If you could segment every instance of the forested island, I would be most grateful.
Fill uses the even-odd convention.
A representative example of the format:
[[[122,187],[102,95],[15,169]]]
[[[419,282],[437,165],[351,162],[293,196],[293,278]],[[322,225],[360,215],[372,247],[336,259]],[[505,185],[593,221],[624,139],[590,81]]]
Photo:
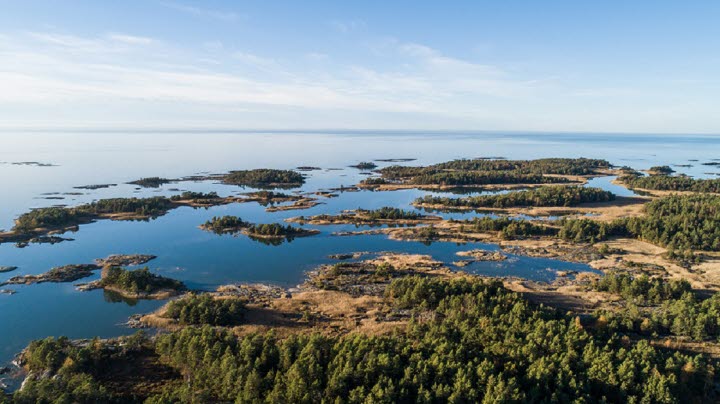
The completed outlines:
[[[324,214],[307,217],[302,216],[286,219],[287,221],[296,223],[317,225],[338,224],[373,225],[378,224],[414,224],[423,223],[441,220],[441,217],[424,215],[419,213],[391,207],[384,207],[373,210],[358,209],[353,211],[347,211],[337,215],[330,215]]]
[[[646,171],[652,175],[669,175],[675,172],[671,167],[667,166],[653,166]]]
[[[244,170],[232,171],[222,177],[222,181],[227,184],[253,187],[258,188],[295,188],[301,186],[305,181],[303,175],[295,171],[289,170],[265,169],[255,169],[253,170]]]
[[[371,170],[377,168],[376,164],[372,162],[360,162],[360,163],[353,165],[349,166],[355,168],[362,170]]]
[[[546,206],[561,207],[574,206],[585,203],[609,202],[615,199],[615,194],[598,188],[563,186],[549,186],[541,188],[504,194],[473,196],[464,198],[456,198],[429,196],[417,199],[413,204],[420,207],[445,209],[452,208],[487,208],[532,207]]]
[[[158,188],[163,185],[174,181],[166,178],[156,177],[148,177],[130,182],[127,184],[137,185],[141,187],[150,188]]]
[[[151,273],[148,267],[131,270],[118,267],[105,267],[102,272],[101,279],[81,286],[81,290],[102,289],[116,293],[126,298],[137,299],[165,299],[186,290],[186,286],[181,282],[176,280]]]
[[[220,217],[215,217],[200,226],[201,229],[218,234],[234,234],[241,233],[254,238],[269,239],[291,239],[297,237],[311,236],[320,233],[317,230],[300,228],[289,225],[282,225],[277,223],[261,224],[256,224],[247,222],[236,216],[224,216]]]
[[[497,185],[527,185],[577,183],[583,182],[583,177],[607,174],[611,168],[610,163],[604,160],[586,159],[568,159],[553,158],[533,160],[502,160],[484,159],[458,160],[427,166],[416,167],[395,165],[376,170],[382,176],[369,178],[358,185],[370,188],[391,189],[423,186],[444,187],[461,186],[459,187]]]
[[[690,192],[713,193],[720,193],[720,179],[698,179],[686,176],[678,175],[674,176],[668,175],[652,175],[648,176],[630,175],[626,175],[619,178],[618,181],[633,189],[639,189],[663,191],[679,191]]]
[[[153,197],[151,198],[119,198],[105,199],[72,208],[54,207],[35,209],[17,218],[13,230],[17,232],[31,232],[40,229],[50,229],[76,225],[86,223],[104,215],[110,218],[148,218],[164,214],[175,206],[169,198],[161,197]]]

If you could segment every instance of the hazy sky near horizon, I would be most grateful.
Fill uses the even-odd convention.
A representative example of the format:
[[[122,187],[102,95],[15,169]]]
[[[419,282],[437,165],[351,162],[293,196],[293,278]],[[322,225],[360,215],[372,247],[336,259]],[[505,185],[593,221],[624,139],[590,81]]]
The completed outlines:
[[[24,127],[159,128],[252,128],[443,129],[628,132],[720,133],[720,1],[442,1],[226,1],[148,0],[106,1],[0,0],[0,128]]]

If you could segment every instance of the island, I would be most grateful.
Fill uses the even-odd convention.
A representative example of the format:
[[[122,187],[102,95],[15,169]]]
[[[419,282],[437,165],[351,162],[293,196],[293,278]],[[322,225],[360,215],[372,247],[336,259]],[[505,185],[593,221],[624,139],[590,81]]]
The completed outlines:
[[[93,190],[102,189],[113,187],[117,186],[117,184],[112,183],[114,184],[96,184],[90,185],[78,186],[72,187],[75,189]]]
[[[648,192],[654,195],[662,196],[667,194],[667,192],[687,192],[710,193],[720,193],[720,179],[699,179],[681,175],[654,175],[642,176],[635,173],[628,173],[619,177],[617,182],[630,188]]]
[[[369,210],[359,209],[351,211],[346,211],[338,215],[330,215],[324,214],[307,217],[301,216],[287,219],[285,221],[303,224],[321,225],[338,224],[373,225],[387,224],[398,225],[412,225],[440,221],[442,217],[425,215],[419,213],[391,207],[384,207],[374,210]]]
[[[13,277],[4,282],[0,283],[0,286],[13,284],[18,285],[28,285],[40,283],[51,282],[55,283],[72,282],[90,276],[97,270],[114,266],[135,266],[144,264],[156,258],[154,255],[140,254],[116,254],[100,259],[96,259],[94,264],[72,264],[55,267],[44,273],[36,275],[26,275]]]
[[[201,229],[212,232],[216,234],[235,234],[242,233],[254,239],[281,240],[291,240],[297,237],[304,237],[319,234],[319,230],[300,228],[288,225],[282,225],[277,223],[263,224],[255,224],[243,221],[241,218],[234,216],[224,216],[220,217],[215,217],[200,226]]]
[[[120,267],[105,267],[102,271],[100,280],[77,286],[80,291],[87,291],[97,289],[113,292],[125,298],[132,299],[165,299],[178,294],[186,290],[185,286],[182,282],[151,273],[148,267],[132,270],[125,269]]]
[[[404,166],[394,165],[377,170],[381,176],[368,178],[360,183],[358,187],[385,190],[391,190],[413,188],[446,189],[462,187],[511,188],[537,186],[547,184],[583,184],[589,177],[612,174],[610,162],[603,160],[581,158],[575,159],[550,158],[534,160],[510,160],[470,159],[458,160],[427,166]]]
[[[146,188],[158,188],[163,185],[174,181],[166,178],[156,177],[147,177],[141,179],[130,182],[127,184],[136,185]]]
[[[11,278],[4,282],[0,283],[0,287],[7,285],[26,285],[49,282],[57,283],[66,282],[70,282],[84,278],[92,275],[94,271],[100,269],[100,266],[93,264],[71,264],[52,268],[47,272],[37,275],[32,275],[16,276]]]
[[[654,166],[648,169],[647,172],[651,175],[669,175],[675,172],[672,168],[666,165],[664,166]]]
[[[266,169],[255,169],[251,170],[242,170],[232,171],[222,177],[222,182],[226,184],[235,185],[247,186],[255,188],[296,188],[302,186],[305,181],[304,176],[296,171],[288,170]]]
[[[470,257],[470,262],[483,261],[505,261],[508,256],[499,251],[489,251],[481,249],[472,249],[474,250],[463,251],[457,252],[456,255],[463,257]]]
[[[378,167],[377,166],[376,164],[372,162],[360,162],[360,163],[353,165],[349,167],[356,168],[362,170],[372,170]]]
[[[134,266],[142,265],[148,262],[157,258],[157,256],[148,254],[114,254],[102,259],[96,259],[95,262],[99,265],[103,267],[107,267]]]
[[[589,203],[599,203],[613,201],[617,197],[612,193],[598,188],[571,186],[549,186],[540,188],[503,194],[485,195],[458,198],[431,196],[427,196],[416,200],[412,205],[428,209],[471,209],[484,208],[503,209],[517,207],[566,207]]]

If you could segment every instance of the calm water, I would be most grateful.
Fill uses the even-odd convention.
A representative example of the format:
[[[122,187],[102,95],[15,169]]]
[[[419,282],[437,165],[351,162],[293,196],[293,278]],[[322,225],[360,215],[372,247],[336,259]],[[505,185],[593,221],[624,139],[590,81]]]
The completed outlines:
[[[549,157],[581,157],[604,158],[615,164],[644,169],[654,165],[693,165],[674,169],[694,176],[713,177],[720,168],[700,165],[718,156],[720,138],[691,136],[447,133],[410,134],[409,133],[181,133],[128,133],[34,133],[0,134],[0,228],[12,228],[13,219],[30,208],[57,205],[74,205],[108,197],[171,195],[181,190],[215,191],[222,195],[234,195],[251,190],[208,182],[169,183],[158,189],[140,189],[124,183],[143,177],[158,176],[171,178],[249,168],[294,168],[301,165],[318,166],[324,170],[308,172],[307,183],[297,192],[308,192],[355,184],[366,176],[349,165],[364,161],[393,158],[416,158],[406,165],[437,163],[451,159],[496,156],[518,159]],[[150,222],[100,222],[81,226],[80,231],[64,235],[75,240],[52,245],[33,245],[20,249],[11,244],[0,245],[0,266],[19,266],[19,270],[0,275],[0,281],[16,275],[37,274],[59,265],[85,263],[112,254],[150,253],[159,256],[149,264],[155,272],[182,280],[192,288],[209,289],[230,282],[261,281],[293,286],[301,281],[306,270],[330,261],[327,254],[361,251],[397,251],[428,254],[447,263],[458,259],[455,252],[476,248],[496,249],[494,245],[473,244],[397,242],[380,235],[340,237],[330,233],[355,229],[351,226],[320,226],[321,234],[270,247],[243,237],[219,236],[198,230],[197,226],[213,216],[232,214],[253,222],[268,223],[299,215],[339,212],[346,209],[392,206],[410,209],[409,203],[428,192],[410,190],[392,192],[346,192],[309,210],[268,213],[256,203],[235,204],[204,209],[180,208]],[[31,340],[57,334],[73,337],[107,337],[134,332],[120,325],[132,314],[152,311],[164,302],[115,302],[101,291],[77,292],[71,283],[5,287],[19,292],[14,295],[0,295],[0,363],[9,360]],[[508,261],[474,263],[463,270],[493,276],[518,276],[540,280],[552,280],[557,269],[587,270],[587,266],[554,260],[512,256]],[[633,192],[611,184],[611,177],[593,179],[590,184],[627,196]],[[73,187],[97,184],[119,184],[105,189],[85,190]],[[477,213],[442,213],[444,217],[469,218]],[[16,165],[12,162],[40,162],[54,166]]]

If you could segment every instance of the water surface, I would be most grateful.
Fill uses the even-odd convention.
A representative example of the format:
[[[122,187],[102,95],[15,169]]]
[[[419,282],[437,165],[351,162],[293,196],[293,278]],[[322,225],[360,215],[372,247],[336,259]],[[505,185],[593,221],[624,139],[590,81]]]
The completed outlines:
[[[720,168],[699,165],[716,157],[720,139],[711,137],[631,136],[612,135],[452,133],[353,133],[0,133],[0,228],[11,228],[15,217],[31,208],[58,205],[75,205],[103,198],[178,194],[180,190],[215,191],[224,196],[252,191],[211,181],[170,183],[156,189],[139,188],[125,183],[143,177],[156,176],[172,178],[250,168],[294,168],[300,166],[319,166],[323,170],[307,172],[307,183],[293,192],[311,192],[355,184],[367,176],[349,165],[377,159],[414,158],[418,160],[404,163],[377,162],[380,167],[393,164],[423,165],[461,158],[500,156],[515,159],[550,157],[577,157],[604,158],[614,164],[643,169],[656,165],[689,164],[693,167],[674,167],[677,171],[704,178]],[[476,248],[497,249],[495,245],[391,241],[383,235],[333,236],[332,232],[352,230],[354,226],[317,226],[321,234],[270,247],[244,237],[220,236],[201,231],[197,226],[214,216],[237,215],[248,221],[261,223],[280,222],[289,217],[323,213],[336,214],[346,209],[371,209],[388,206],[410,209],[412,200],[429,194],[448,196],[452,193],[407,190],[390,192],[341,192],[337,198],[320,198],[322,204],[307,210],[269,213],[257,203],[234,204],[206,209],[178,208],[152,221],[125,222],[103,221],[81,226],[79,232],[64,234],[74,241],[17,248],[12,244],[0,244],[0,266],[19,266],[17,271],[0,275],[0,281],[16,275],[37,274],[59,265],[88,263],[111,254],[151,253],[159,257],[148,264],[155,272],[184,281],[191,288],[210,290],[222,284],[237,282],[270,282],[290,287],[302,281],[305,271],[329,262],[327,255],[357,251],[396,251],[427,254],[448,264],[457,259],[456,252]],[[16,295],[0,295],[0,363],[8,360],[33,339],[57,334],[77,338],[97,336],[107,337],[134,332],[122,325],[130,314],[150,312],[163,303],[154,301],[126,302],[115,300],[101,291],[78,292],[72,283],[6,287],[18,291]],[[490,276],[515,276],[550,282],[555,276],[555,270],[590,270],[586,265],[547,259],[511,256],[506,262],[477,262],[462,270]],[[634,193],[611,183],[612,177],[591,179],[589,186],[598,186],[625,197]],[[474,212],[438,213],[458,219],[482,215]],[[89,190],[74,187],[98,184],[118,184],[105,189]],[[54,166],[17,165],[12,162],[40,162]]]

